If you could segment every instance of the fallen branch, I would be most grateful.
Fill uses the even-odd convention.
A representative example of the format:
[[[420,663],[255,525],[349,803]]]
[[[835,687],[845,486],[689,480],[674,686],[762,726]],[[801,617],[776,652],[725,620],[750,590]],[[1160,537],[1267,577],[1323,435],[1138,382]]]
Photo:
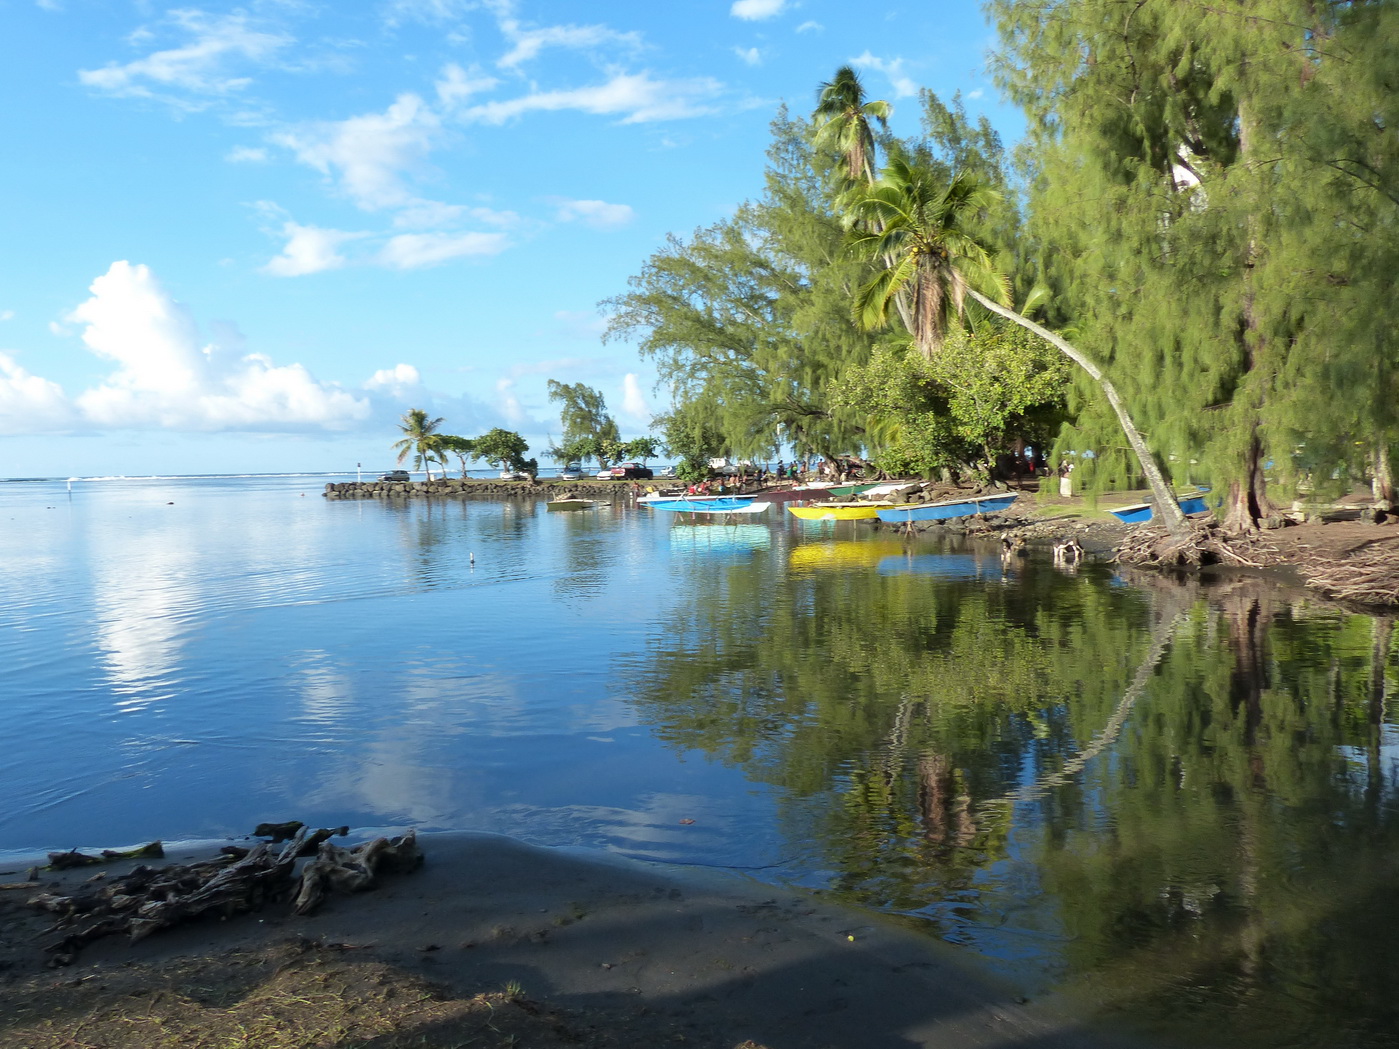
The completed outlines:
[[[371,887],[380,871],[411,871],[423,862],[412,831],[396,839],[379,838],[347,850],[326,842],[337,830],[314,830],[298,825],[292,837],[274,851],[272,842],[259,842],[250,849],[228,848],[218,858],[200,863],[153,868],[142,865],[123,876],[64,895],[42,893],[27,901],[32,906],[60,916],[52,931],[72,930],[45,949],[54,965],[70,964],[84,945],[104,936],[125,932],[134,943],[157,931],[214,912],[226,917],[260,908],[268,902],[295,896],[294,913],[305,914],[319,904],[329,890],[356,891]],[[304,865],[299,883],[294,871],[298,858],[317,850],[317,858]]]

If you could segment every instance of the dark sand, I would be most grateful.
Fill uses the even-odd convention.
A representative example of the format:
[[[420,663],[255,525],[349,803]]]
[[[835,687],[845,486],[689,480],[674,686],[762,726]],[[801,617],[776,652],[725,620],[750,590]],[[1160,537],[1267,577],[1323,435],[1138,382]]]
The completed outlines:
[[[460,996],[499,990],[512,980],[573,1032],[569,1040],[590,1045],[683,1045],[732,1049],[748,1040],[771,1049],[1032,1047],[1054,1049],[1125,1044],[1058,1015],[1054,1001],[1024,1003],[977,969],[977,958],[869,914],[846,911],[799,891],[774,889],[734,875],[652,866],[578,852],[533,847],[499,836],[455,834],[424,837],[426,864],[415,874],[388,876],[377,890],[352,896],[334,896],[311,917],[292,917],[284,903],[229,919],[196,921],[133,945],[115,936],[87,946],[73,966],[45,970],[41,950],[50,917],[25,908],[26,890],[0,892],[0,1046],[20,1045],[4,1016],[50,1016],[59,1028],[94,1014],[119,996],[146,993],[175,971],[197,972],[203,983],[220,980],[220,968],[292,940],[336,956],[335,965],[384,965]],[[41,878],[41,883],[78,884],[92,875],[92,868]],[[87,1038],[103,1026],[83,1020]],[[193,858],[172,852],[168,863]]]

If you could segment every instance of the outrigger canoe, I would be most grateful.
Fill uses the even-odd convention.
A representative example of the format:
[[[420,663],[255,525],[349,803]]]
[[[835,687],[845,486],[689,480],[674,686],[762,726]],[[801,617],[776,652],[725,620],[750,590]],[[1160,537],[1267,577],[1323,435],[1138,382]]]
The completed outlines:
[[[601,501],[584,499],[559,499],[546,502],[546,510],[551,511],[566,511],[596,509],[601,505]]]
[[[1151,520],[1154,515],[1154,505],[1148,502],[1116,508],[1111,508],[1107,511],[1124,523],[1143,523]],[[1205,496],[1193,496],[1178,499],[1182,512],[1187,515],[1203,512],[1207,506]]]
[[[799,519],[816,521],[835,520],[865,520],[876,519],[878,510],[892,508],[894,504],[874,502],[829,502],[800,506],[788,506],[787,511]]]
[[[878,518],[885,523],[907,523],[916,521],[941,520],[998,512],[1007,508],[1016,500],[1017,494],[1012,493],[995,496],[976,497],[933,503],[912,504],[904,506],[895,506],[877,511]]]
[[[767,511],[771,504],[764,502],[756,502],[752,496],[647,496],[638,500],[638,504],[647,506],[654,510],[663,511],[715,514],[753,514]]]

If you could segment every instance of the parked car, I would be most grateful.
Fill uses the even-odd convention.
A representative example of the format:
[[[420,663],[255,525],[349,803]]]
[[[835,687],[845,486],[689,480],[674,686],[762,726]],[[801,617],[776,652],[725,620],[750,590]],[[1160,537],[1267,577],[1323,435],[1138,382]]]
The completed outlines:
[[[567,481],[577,481],[583,479],[583,472],[581,464],[577,463],[569,463],[558,474],[559,479]]]
[[[613,478],[613,468],[610,467],[599,470],[595,476],[597,480],[609,480]]]
[[[409,482],[411,479],[409,472],[405,470],[398,469],[387,471],[380,475],[380,481],[387,482]]]
[[[530,480],[531,478],[529,473],[521,471],[502,470],[498,476],[502,480]]]
[[[677,477],[676,467],[672,466],[669,466],[662,468],[658,476],[665,479],[673,479]]]
[[[613,479],[624,479],[629,480],[652,479],[653,471],[635,462],[626,462],[612,468],[611,475]]]

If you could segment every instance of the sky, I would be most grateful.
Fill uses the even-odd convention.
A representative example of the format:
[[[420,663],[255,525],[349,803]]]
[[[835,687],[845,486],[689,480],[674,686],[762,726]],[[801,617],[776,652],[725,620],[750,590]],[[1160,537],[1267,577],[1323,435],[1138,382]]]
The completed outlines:
[[[918,89],[962,96],[972,116],[986,114],[1010,142],[1024,125],[998,94],[985,65],[994,38],[976,0],[925,0],[857,5],[816,0],[687,0],[593,3],[524,0],[271,0],[174,6],[140,0],[0,0],[0,137],[0,477],[380,470],[393,466],[398,418],[410,407],[444,418],[442,431],[471,437],[497,425],[525,434],[538,455],[560,426],[548,379],[598,388],[626,436],[640,435],[669,398],[632,344],[602,341],[605,299],[619,293],[666,237],[717,222],[760,191],[770,123],[781,104],[809,113],[819,87],[842,63],[855,66],[870,96],[891,102],[896,133],[917,133]]]

